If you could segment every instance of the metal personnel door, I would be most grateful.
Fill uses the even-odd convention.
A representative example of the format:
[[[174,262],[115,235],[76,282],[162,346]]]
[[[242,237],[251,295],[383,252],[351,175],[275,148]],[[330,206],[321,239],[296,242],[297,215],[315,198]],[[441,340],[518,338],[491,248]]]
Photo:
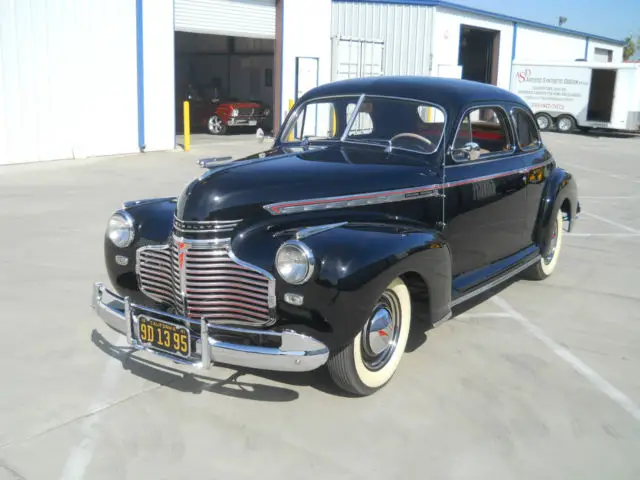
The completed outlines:
[[[343,38],[335,37],[332,44],[332,58],[333,62],[332,77],[332,81],[354,78],[384,75],[383,61],[384,59],[384,42]]]

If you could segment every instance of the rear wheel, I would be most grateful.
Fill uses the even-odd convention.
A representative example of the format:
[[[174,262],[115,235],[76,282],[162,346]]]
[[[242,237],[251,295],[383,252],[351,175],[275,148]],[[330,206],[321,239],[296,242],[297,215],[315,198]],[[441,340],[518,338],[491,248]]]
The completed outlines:
[[[395,372],[405,349],[409,333],[411,320],[411,303],[408,288],[401,279],[396,278],[385,290],[373,306],[370,317],[362,329],[349,344],[332,353],[327,365],[332,379],[340,388],[354,394],[362,396],[370,395],[387,384]]]
[[[525,277],[532,280],[543,280],[550,276],[556,268],[562,244],[563,232],[563,212],[558,210],[553,228],[550,248],[549,252],[536,263],[527,269],[524,273]]]

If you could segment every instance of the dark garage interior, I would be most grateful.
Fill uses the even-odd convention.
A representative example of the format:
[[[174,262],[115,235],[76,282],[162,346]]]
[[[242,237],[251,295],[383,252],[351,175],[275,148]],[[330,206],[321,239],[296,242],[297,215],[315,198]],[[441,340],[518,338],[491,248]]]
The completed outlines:
[[[233,120],[227,121],[223,118],[225,130],[217,134],[255,132],[258,127],[271,131],[273,120],[274,88],[274,48],[275,40],[193,33],[176,31],[175,36],[175,75],[176,133],[183,134],[183,101],[189,99],[190,103],[191,131],[214,133],[209,127],[214,124],[208,124],[213,115],[224,117],[216,107],[229,102],[240,102],[238,109],[241,115],[237,118],[246,120],[232,127]],[[263,120],[261,113],[266,115]]]
[[[461,25],[460,32],[460,42],[458,64],[462,66],[462,78],[468,80],[497,85],[498,67],[500,32],[498,31],[473,27],[465,25]]]

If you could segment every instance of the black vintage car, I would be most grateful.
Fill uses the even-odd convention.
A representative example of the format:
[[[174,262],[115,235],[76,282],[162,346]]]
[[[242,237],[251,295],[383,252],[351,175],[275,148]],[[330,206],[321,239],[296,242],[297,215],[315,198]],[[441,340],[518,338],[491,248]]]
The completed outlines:
[[[303,95],[289,114],[271,148],[243,159],[210,159],[200,162],[206,170],[176,197],[129,201],[109,219],[104,246],[106,266],[115,293],[99,283],[94,285],[93,306],[106,323],[126,336],[130,346],[203,369],[215,364],[283,371],[309,371],[325,365],[338,386],[357,395],[369,395],[390,381],[404,353],[410,328],[431,328],[452,317],[452,308],[518,274],[541,281],[555,270],[561,250],[564,220],[569,230],[580,212],[575,179],[558,165],[542,141],[531,111],[519,97],[493,86],[461,80],[417,77],[381,77],[341,81],[320,86]]]

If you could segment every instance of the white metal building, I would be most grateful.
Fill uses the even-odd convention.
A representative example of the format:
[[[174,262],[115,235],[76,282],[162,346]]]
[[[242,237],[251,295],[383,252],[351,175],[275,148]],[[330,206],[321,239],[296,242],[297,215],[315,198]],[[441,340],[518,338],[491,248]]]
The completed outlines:
[[[511,76],[511,65],[514,60],[587,61],[622,62],[623,41],[616,40],[480,10],[442,0],[334,0],[332,7],[332,22],[333,56],[332,79],[337,79],[369,75],[423,75],[460,77],[490,83],[508,89]]]
[[[461,76],[508,87],[512,59],[621,61],[623,42],[481,11],[437,0],[84,0],[76,3],[56,0],[0,1],[0,164],[16,163],[174,149],[181,122],[179,111],[186,83],[214,84],[235,97],[246,99],[256,98],[272,105],[276,131],[291,101],[312,87],[338,78],[386,74]]]

